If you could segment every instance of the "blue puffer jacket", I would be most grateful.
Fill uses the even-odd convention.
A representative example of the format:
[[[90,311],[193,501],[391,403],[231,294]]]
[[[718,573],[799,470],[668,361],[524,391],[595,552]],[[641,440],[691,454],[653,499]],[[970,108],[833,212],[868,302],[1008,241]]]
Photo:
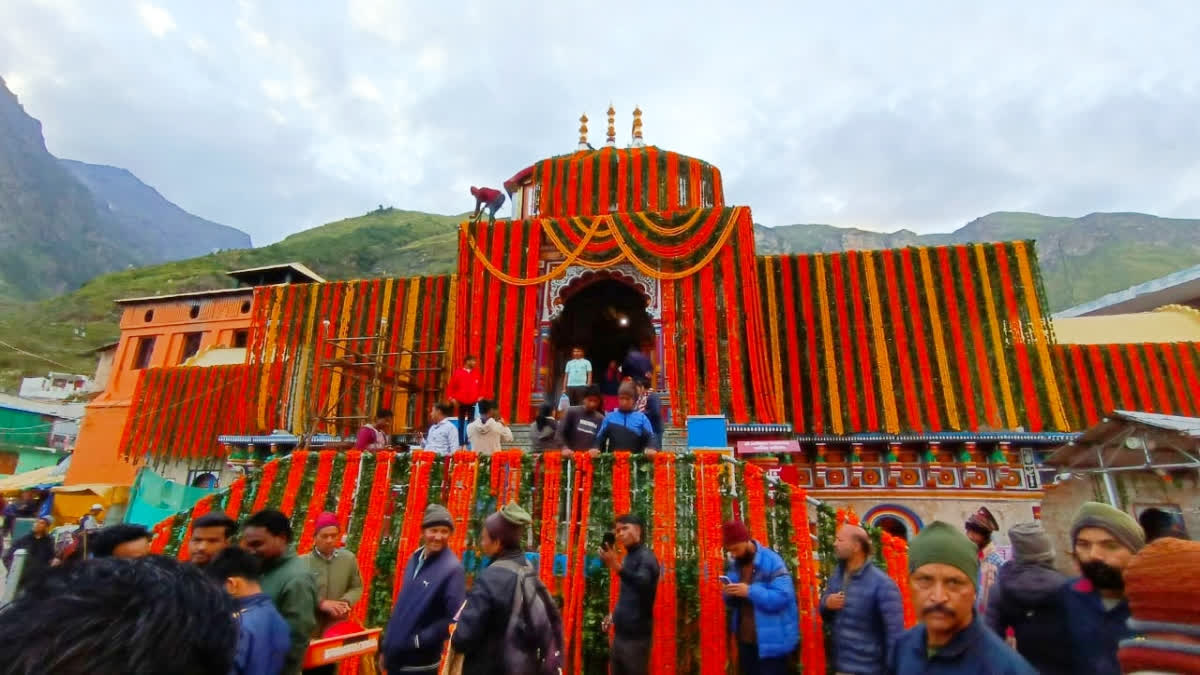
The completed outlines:
[[[774,551],[755,541],[756,551],[752,577],[749,581],[749,599],[754,609],[754,619],[757,634],[759,657],[765,659],[787,656],[795,650],[799,641],[798,611],[793,578],[781,557]],[[740,598],[725,598],[729,610],[729,630],[735,634],[738,626]],[[732,583],[741,583],[740,574],[736,561],[728,564],[726,574]]]
[[[898,587],[892,579],[869,561],[851,575],[845,598],[845,607],[839,611],[826,609],[826,598],[843,590],[845,563],[840,564],[829,580],[825,594],[821,600],[822,617],[826,625],[832,626],[833,663],[837,672],[865,675],[886,673],[886,661],[900,635],[904,632],[902,601]]]

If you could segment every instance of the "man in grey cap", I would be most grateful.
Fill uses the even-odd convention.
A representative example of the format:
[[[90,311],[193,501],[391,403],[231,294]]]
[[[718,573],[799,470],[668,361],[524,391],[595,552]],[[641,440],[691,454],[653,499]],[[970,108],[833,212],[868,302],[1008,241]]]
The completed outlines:
[[[1103,503],[1087,502],[1077,511],[1070,532],[1074,556],[1083,577],[1067,582],[1059,595],[1070,640],[1066,647],[1073,660],[1072,672],[1100,675],[1118,675],[1121,671],[1117,656],[1118,642],[1134,636],[1127,624],[1131,614],[1125,595],[1124,570],[1145,544],[1145,535],[1139,523],[1128,513]]]
[[[1017,524],[1008,531],[1015,558],[1001,567],[986,608],[986,624],[1001,637],[1012,637],[1019,653],[1043,675],[1068,675],[1071,671],[1070,655],[1062,648],[1068,638],[1062,618],[1058,595],[1067,578],[1053,567],[1055,558],[1052,542],[1039,521]]]
[[[427,675],[436,675],[445,641],[449,635],[449,627],[465,598],[465,574],[462,564],[453,552],[448,549],[448,541],[454,527],[451,513],[442,505],[428,504],[422,519],[423,546],[409,557],[402,579],[403,584],[397,597],[381,643],[380,662],[386,672]]]

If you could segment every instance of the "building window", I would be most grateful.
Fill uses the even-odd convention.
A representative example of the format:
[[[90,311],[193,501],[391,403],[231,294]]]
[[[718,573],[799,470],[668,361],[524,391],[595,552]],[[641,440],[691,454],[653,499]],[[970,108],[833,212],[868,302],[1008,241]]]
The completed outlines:
[[[197,303],[191,306],[189,313],[189,317],[193,319],[198,318],[200,311],[200,307]]]
[[[138,341],[132,365],[132,369],[136,370],[145,369],[149,366],[154,349],[156,338],[152,336],[138,338]]]
[[[688,189],[688,180],[687,176],[682,174],[678,177],[679,183],[679,187],[678,191],[679,199],[679,207],[681,208],[687,205],[689,200]]]
[[[201,341],[203,336],[203,332],[192,332],[184,335],[183,346],[179,362],[182,363],[198,353],[201,345]]]
[[[234,331],[233,336],[233,342],[232,346],[236,348],[245,348],[248,344],[248,330],[244,329]]]
[[[251,301],[244,301],[241,305],[240,309],[240,313],[245,314],[249,313],[251,308]]]
[[[536,217],[539,212],[540,192],[541,188],[540,185],[534,185],[530,191],[530,194],[526,211],[529,217]]]
[[[154,314],[154,310],[151,309],[146,311],[144,315],[144,321],[149,322],[153,320]]]

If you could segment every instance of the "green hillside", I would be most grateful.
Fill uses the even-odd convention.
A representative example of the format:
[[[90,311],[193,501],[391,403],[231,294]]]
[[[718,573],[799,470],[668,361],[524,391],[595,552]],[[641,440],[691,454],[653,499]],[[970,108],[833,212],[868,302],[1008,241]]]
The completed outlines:
[[[0,346],[0,389],[13,390],[22,378],[53,370],[87,373],[94,371],[96,361],[87,351],[116,339],[118,311],[113,299],[230,287],[234,285],[225,271],[299,260],[330,280],[446,273],[452,270],[457,254],[457,226],[466,216],[449,216],[385,209],[295,234],[273,245],[255,249],[225,251],[196,258],[117,272],[97,277],[74,292],[36,303],[0,302],[0,341],[53,360],[55,365]]]
[[[56,361],[55,365],[0,347],[0,389],[13,389],[20,378],[56,369],[90,374],[95,361],[88,351],[117,338],[117,298],[174,293],[232,286],[225,271],[298,260],[331,280],[446,273],[453,270],[457,252],[456,226],[466,215],[449,216],[385,209],[297,233],[274,245],[256,249],[224,251],[201,257],[98,276],[73,292],[37,303],[21,304],[0,299],[0,340]],[[1053,310],[1062,309],[1200,263],[1200,220],[1165,219],[1143,214],[1093,214],[1079,218],[1048,217],[1029,213],[995,213],[976,219],[953,233],[919,235],[908,230],[886,233],[824,225],[793,225],[756,229],[760,254],[829,251],[1032,238],[1038,240],[1037,249]]]

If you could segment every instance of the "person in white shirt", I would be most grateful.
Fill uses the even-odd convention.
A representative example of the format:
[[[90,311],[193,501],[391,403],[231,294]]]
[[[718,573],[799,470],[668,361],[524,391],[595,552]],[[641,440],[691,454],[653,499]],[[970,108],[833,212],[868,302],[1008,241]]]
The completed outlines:
[[[471,449],[485,456],[491,456],[496,450],[501,450],[503,443],[512,443],[513,435],[511,431],[504,423],[503,419],[497,416],[497,406],[494,401],[484,400],[479,402],[480,417],[469,424],[467,430],[467,434]]]
[[[424,449],[445,456],[452,454],[459,446],[459,436],[458,431],[451,419],[455,411],[453,404],[443,401],[435,404],[431,412],[432,423],[425,441]]]
[[[563,378],[563,390],[567,395],[570,405],[580,405],[588,386],[592,385],[592,363],[586,358],[583,347],[573,347],[572,352],[572,359],[567,362]]]
[[[84,531],[89,532],[97,530],[103,526],[103,522],[99,519],[103,509],[103,504],[96,503],[92,505],[90,511],[81,518],[79,522],[79,528]]]

